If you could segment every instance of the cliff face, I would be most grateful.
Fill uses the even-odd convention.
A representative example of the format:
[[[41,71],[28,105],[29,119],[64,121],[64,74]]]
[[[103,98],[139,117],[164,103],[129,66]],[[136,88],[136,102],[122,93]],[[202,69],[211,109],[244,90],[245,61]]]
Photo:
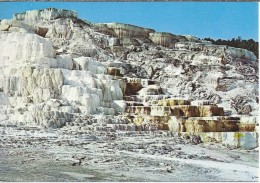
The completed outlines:
[[[24,13],[17,14],[10,20],[2,20],[0,27],[0,47],[4,49],[0,53],[0,116],[0,123],[6,124],[11,123],[33,125],[42,125],[48,127],[61,127],[66,123],[80,118],[84,115],[124,115],[132,113],[136,116],[145,114],[149,117],[135,118],[131,122],[138,125],[158,121],[166,125],[172,116],[187,117],[203,117],[241,115],[252,115],[257,117],[258,109],[258,62],[256,56],[251,52],[243,49],[214,45],[208,42],[201,41],[195,37],[175,35],[170,33],[158,33],[153,30],[126,24],[113,23],[95,24],[77,18],[76,12],[49,8],[50,9],[28,11]],[[201,107],[189,103],[159,104],[166,99],[180,98],[190,101],[203,100],[209,102]],[[214,119],[199,122],[206,127],[196,131],[210,131],[209,121],[222,121],[218,131],[222,131],[228,120],[234,119]],[[199,119],[188,119],[185,128],[190,129]],[[229,127],[235,131],[239,126]],[[153,116],[162,116],[155,120]],[[169,128],[161,126],[162,129]],[[235,122],[239,122],[239,117]]]
[[[26,23],[32,24],[36,23],[40,21],[48,21],[60,18],[77,18],[77,13],[73,11],[57,9],[53,8],[47,8],[49,9],[37,10],[27,11],[23,13],[19,13],[14,15],[13,18],[13,20],[22,21]]]

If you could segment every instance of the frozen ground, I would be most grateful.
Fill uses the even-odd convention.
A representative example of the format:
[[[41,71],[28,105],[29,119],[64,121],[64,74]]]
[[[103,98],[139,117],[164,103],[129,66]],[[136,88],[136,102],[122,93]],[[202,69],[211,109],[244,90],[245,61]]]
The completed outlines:
[[[250,150],[229,149],[218,144],[192,144],[188,139],[184,139],[165,132],[160,131],[155,133],[149,132],[92,132],[81,134],[74,131],[67,131],[62,128],[58,130],[45,130],[29,128],[5,127],[0,127],[0,181],[98,181],[206,181],[258,181],[258,170],[259,168],[258,149]]]

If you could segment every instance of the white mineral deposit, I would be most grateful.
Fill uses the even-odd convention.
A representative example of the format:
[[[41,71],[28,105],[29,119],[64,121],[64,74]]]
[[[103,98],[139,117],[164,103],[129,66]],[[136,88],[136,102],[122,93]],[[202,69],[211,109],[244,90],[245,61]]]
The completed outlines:
[[[93,23],[80,19],[75,11],[50,8],[41,10],[34,10],[16,14],[9,20],[1,20],[0,27],[0,181],[37,181],[41,182],[64,181],[171,181],[258,181],[259,126],[258,109],[258,61],[256,56],[248,50],[222,45],[216,45],[193,36],[158,32],[152,29],[119,23]]]

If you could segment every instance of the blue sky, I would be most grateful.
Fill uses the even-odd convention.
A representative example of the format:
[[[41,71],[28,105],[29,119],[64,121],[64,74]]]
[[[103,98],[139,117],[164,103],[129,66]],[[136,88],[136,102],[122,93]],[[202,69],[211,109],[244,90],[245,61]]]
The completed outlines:
[[[127,23],[154,29],[159,32],[170,32],[174,34],[188,34],[197,36],[201,38],[210,37],[214,39],[220,38],[225,39],[237,38],[239,35],[244,39],[253,39],[258,40],[258,4],[255,2],[244,3],[246,2],[214,2],[216,3],[208,2],[142,2],[72,2],[4,2],[0,2],[0,19],[10,19],[14,13],[23,12],[27,10],[38,9],[53,7],[73,10],[77,11],[80,18],[93,22],[116,22]]]

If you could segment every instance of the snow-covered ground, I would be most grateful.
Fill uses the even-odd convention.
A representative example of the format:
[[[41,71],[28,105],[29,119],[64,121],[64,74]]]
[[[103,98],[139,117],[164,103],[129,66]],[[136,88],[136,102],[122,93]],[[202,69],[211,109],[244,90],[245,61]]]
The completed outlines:
[[[199,144],[192,144],[189,140],[160,131],[156,132],[90,132],[86,134],[82,134],[71,131],[66,131],[62,128],[58,130],[22,129],[11,127],[1,127],[0,132],[0,180],[3,181],[258,181],[258,171],[259,167],[258,162],[258,148],[253,150],[229,149],[220,145],[215,143]]]

